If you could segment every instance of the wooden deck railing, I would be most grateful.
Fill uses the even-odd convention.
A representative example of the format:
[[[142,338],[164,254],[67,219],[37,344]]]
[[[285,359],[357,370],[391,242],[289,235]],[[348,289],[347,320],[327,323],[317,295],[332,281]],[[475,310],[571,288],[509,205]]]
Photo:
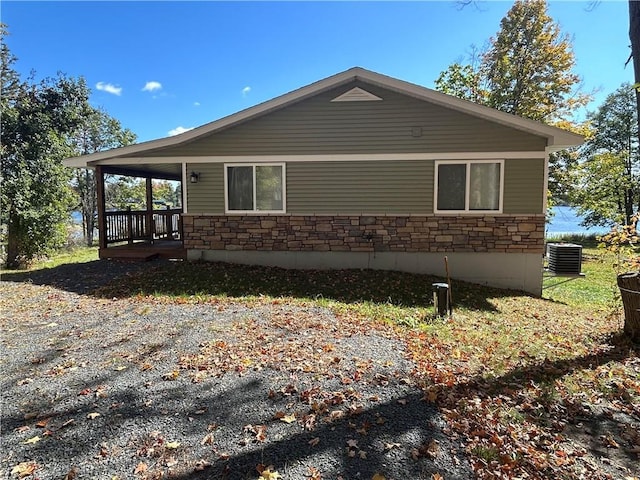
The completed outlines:
[[[131,243],[137,240],[151,241],[156,240],[182,240],[182,232],[181,209],[170,209],[156,210],[152,211],[136,210],[117,211],[105,212],[106,236],[106,243],[126,242]]]

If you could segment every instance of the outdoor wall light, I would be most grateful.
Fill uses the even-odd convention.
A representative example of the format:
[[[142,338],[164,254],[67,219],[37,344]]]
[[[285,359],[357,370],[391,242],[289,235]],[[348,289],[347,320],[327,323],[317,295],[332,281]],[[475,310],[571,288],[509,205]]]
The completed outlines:
[[[198,183],[200,174],[198,172],[192,171],[190,175],[190,183]]]

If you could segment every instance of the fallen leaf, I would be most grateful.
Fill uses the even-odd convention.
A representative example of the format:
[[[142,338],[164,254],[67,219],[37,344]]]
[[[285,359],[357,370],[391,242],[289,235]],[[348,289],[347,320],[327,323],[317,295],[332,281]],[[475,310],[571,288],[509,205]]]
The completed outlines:
[[[425,450],[425,454],[431,459],[435,459],[440,451],[439,442],[433,438],[427,446]]]
[[[101,414],[97,412],[92,412],[88,414],[87,413],[87,418],[90,419],[94,419],[100,416],[101,416]]]
[[[43,428],[45,428],[50,421],[51,419],[50,417],[39,421],[36,423],[36,427]]]
[[[77,476],[77,470],[74,466],[65,476],[63,480],[74,480]]]
[[[214,441],[214,438],[213,433],[210,433],[206,435],[205,436],[201,441],[201,445],[213,445]]]
[[[141,462],[135,467],[134,472],[134,474],[138,474],[145,473],[148,469],[147,463]]]
[[[319,437],[315,437],[308,441],[308,444],[311,446],[316,446],[319,444],[320,440],[320,438]]]
[[[436,472],[437,473],[433,473],[431,478],[433,479],[431,480],[444,480],[444,479],[440,474]]]
[[[296,422],[296,418],[295,415],[291,414],[290,415],[286,415],[279,419],[283,422],[289,424]]]
[[[309,467],[309,475],[308,480],[322,480],[321,472],[318,469],[314,467]]]
[[[378,473],[375,473],[372,478],[372,480],[386,480],[386,477]]]
[[[174,442],[167,442],[165,446],[168,449],[177,449],[181,444],[181,443],[176,441]]]
[[[283,477],[275,470],[273,470],[274,466],[269,466],[265,468],[263,464],[259,464],[256,468],[260,475],[259,479],[270,480],[277,480]]]
[[[619,444],[616,441],[611,434],[608,434],[604,436],[603,435],[602,440],[603,444],[608,448],[619,448]]]
[[[173,371],[166,373],[161,377],[165,380],[167,380],[172,381],[177,379],[179,377],[179,373],[181,373],[177,370],[173,370]]]
[[[194,471],[202,471],[211,466],[212,464],[205,460],[198,460],[200,461],[196,462],[194,469]]]
[[[37,468],[37,464],[31,461],[29,462],[23,462],[17,465],[12,468],[11,473],[13,475],[17,474],[19,478],[23,478],[33,474]]]
[[[413,460],[417,461],[420,457],[420,452],[417,448],[413,448],[411,451],[411,456]]]
[[[40,441],[42,439],[38,436],[35,436],[21,443],[26,444],[34,444]]]

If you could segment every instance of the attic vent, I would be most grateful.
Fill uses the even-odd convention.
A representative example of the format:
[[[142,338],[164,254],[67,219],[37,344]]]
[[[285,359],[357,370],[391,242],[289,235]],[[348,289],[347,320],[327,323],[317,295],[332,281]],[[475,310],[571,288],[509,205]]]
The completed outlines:
[[[355,87],[350,90],[331,100],[333,102],[340,102],[363,101],[379,101],[383,99],[365,90],[358,87]]]
[[[547,245],[548,259],[548,268],[549,272],[558,275],[581,275],[582,245],[570,244],[563,244],[551,243]]]

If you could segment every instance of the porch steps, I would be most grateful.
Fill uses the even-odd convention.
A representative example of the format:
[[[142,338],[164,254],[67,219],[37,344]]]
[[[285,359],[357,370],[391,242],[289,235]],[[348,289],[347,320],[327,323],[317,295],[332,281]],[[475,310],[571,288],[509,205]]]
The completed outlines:
[[[139,243],[131,245],[121,245],[99,249],[99,257],[102,259],[110,259],[123,261],[142,262],[150,261],[158,258],[178,260],[186,260],[187,256],[186,251],[183,247],[182,242],[170,241],[158,241],[153,244],[143,243]]]
[[[114,260],[136,262],[136,261],[143,262],[151,261],[160,257],[160,254],[157,252],[150,252],[130,250],[120,250],[112,252],[101,252],[100,256],[101,258]]]

